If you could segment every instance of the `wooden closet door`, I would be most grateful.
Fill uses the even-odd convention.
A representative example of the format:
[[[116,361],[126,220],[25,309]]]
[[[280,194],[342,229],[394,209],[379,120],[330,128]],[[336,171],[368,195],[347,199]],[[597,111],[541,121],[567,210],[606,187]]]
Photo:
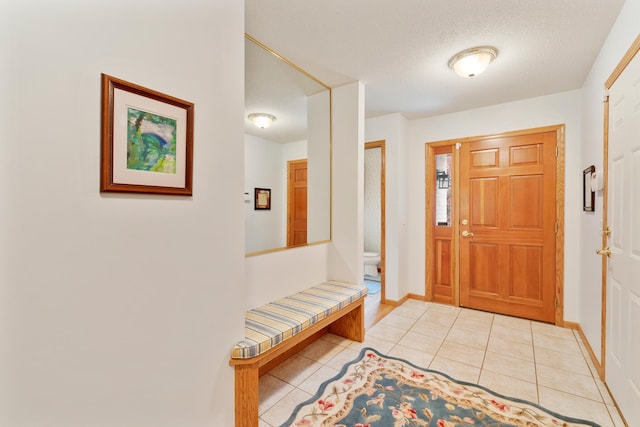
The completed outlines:
[[[287,226],[287,247],[307,244],[307,160],[288,161],[288,169]]]

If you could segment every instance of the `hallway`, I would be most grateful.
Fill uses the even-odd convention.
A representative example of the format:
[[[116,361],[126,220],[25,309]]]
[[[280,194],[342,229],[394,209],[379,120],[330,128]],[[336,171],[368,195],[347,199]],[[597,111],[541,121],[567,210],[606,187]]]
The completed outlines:
[[[353,342],[329,333],[260,378],[260,427],[278,426],[289,417],[296,405],[310,398],[317,390],[321,383],[337,374],[342,366],[356,357],[362,347],[371,347],[390,356],[400,357],[418,365],[445,373],[456,379],[479,384],[502,394],[527,400],[564,415],[592,420],[604,427],[624,427],[623,423],[604,384],[598,378],[595,369],[577,333],[572,330],[522,319],[412,300],[408,300],[370,327],[367,320],[367,335],[364,343]]]

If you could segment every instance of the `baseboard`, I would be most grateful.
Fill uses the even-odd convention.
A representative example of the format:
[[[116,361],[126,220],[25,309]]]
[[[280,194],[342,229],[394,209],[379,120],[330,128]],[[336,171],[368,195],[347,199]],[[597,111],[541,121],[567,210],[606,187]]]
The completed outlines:
[[[395,300],[385,299],[384,304],[387,304],[396,307],[401,305],[408,300],[411,299],[422,301],[427,301],[426,297],[416,294],[412,293],[408,293],[403,297],[399,300]]]
[[[595,354],[579,323],[573,322],[565,321],[563,326],[569,329],[576,330],[578,333],[589,354],[589,356],[593,363],[600,379],[604,381],[604,374],[602,366]]]
[[[387,305],[394,307],[401,305],[399,301],[389,299],[385,299],[385,300],[381,302],[382,304]]]
[[[426,297],[421,295],[410,293],[408,294],[407,295],[408,299],[413,299],[421,301],[427,301]]]
[[[388,305],[397,306],[401,305],[405,302],[410,299],[418,300],[419,301],[428,302],[428,300],[426,296],[424,296],[417,294],[412,293],[408,293],[403,297],[399,300],[393,300],[387,299],[383,302]]]

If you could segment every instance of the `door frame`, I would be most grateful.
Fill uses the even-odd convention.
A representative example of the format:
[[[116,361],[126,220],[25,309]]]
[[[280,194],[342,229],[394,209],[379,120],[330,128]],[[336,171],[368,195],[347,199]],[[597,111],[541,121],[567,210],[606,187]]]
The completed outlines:
[[[380,300],[381,304],[386,304],[386,278],[385,274],[386,258],[385,253],[386,237],[385,214],[386,209],[385,194],[385,178],[386,174],[385,165],[385,140],[378,140],[365,143],[365,149],[381,148],[381,172],[380,181],[381,225],[381,230],[380,255],[381,259],[380,264],[381,268],[380,277],[381,283]]]
[[[608,236],[606,231],[608,228],[608,162],[609,158],[608,154],[609,140],[609,97],[608,92],[633,59],[640,51],[640,34],[632,44],[604,84],[604,119],[603,142],[603,189],[602,248],[608,247]],[[607,324],[606,320],[607,312],[607,258],[601,255],[601,282],[601,354],[600,363],[598,367],[600,376],[603,381],[605,380],[606,367],[606,330]]]
[[[430,159],[432,155],[432,147],[454,145],[497,138],[520,136],[538,133],[551,132],[556,132],[556,152],[555,183],[556,217],[555,262],[556,266],[555,283],[555,325],[564,326],[564,232],[565,224],[564,220],[565,206],[565,124],[554,125],[485,135],[430,142],[425,143],[425,165],[433,165]],[[459,157],[456,149],[454,153],[454,189],[455,205],[452,209],[453,232],[456,240],[454,256],[455,260],[455,305],[459,307],[459,288],[460,284],[459,247],[457,241],[459,237],[459,179]],[[430,213],[433,208],[433,185],[432,179],[433,171],[426,167],[425,172],[425,258],[427,269],[429,265],[429,246],[433,231],[433,226]],[[425,298],[433,294],[429,275],[425,274]]]

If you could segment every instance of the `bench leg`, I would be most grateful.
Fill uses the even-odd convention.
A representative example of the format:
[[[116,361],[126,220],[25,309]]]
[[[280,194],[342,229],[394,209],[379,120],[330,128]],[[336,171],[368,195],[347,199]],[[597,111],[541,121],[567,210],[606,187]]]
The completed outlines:
[[[235,427],[258,427],[259,413],[258,405],[259,405],[258,395],[259,383],[259,369],[257,365],[241,365],[235,366]]]
[[[328,328],[329,332],[355,341],[362,342],[364,341],[365,334],[364,325],[364,299],[362,299],[359,305],[342,317],[333,322]]]

